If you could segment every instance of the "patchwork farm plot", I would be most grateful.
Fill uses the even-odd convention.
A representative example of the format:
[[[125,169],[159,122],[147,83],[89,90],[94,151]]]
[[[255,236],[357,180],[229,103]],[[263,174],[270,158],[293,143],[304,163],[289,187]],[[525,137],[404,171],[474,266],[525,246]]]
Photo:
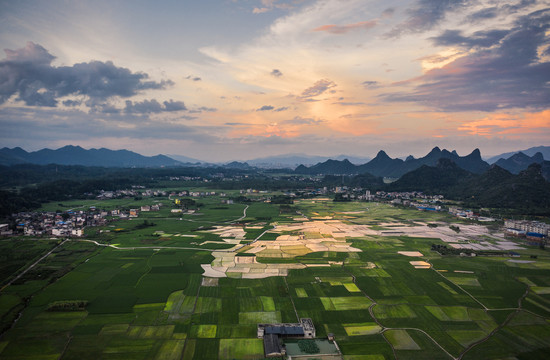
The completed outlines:
[[[0,310],[4,329],[0,342],[0,359],[264,359],[263,341],[257,338],[257,323],[297,322],[299,318],[312,318],[319,339],[332,333],[342,353],[332,355],[347,360],[380,359],[458,359],[547,358],[550,348],[550,258],[544,250],[510,242],[484,226],[460,223],[460,234],[448,227],[455,221],[444,214],[431,214],[374,203],[336,203],[321,199],[302,200],[293,205],[294,214],[280,212],[278,205],[266,203],[219,205],[219,198],[207,200],[198,213],[147,217],[154,225],[138,226],[145,218],[121,221],[89,232],[87,239],[51,243],[28,240],[8,240],[0,242],[1,253],[17,253],[18,246],[24,248],[27,257],[14,257],[2,265],[4,285],[54,247],[60,247],[29,272],[0,292]],[[478,245],[505,252],[513,248],[520,256],[471,257],[443,256],[431,250],[432,244]],[[60,302],[67,306],[63,310],[51,305]],[[298,351],[294,341],[288,341],[289,348]],[[40,274],[50,274],[46,280],[40,280]],[[73,306],[82,301],[84,308]]]

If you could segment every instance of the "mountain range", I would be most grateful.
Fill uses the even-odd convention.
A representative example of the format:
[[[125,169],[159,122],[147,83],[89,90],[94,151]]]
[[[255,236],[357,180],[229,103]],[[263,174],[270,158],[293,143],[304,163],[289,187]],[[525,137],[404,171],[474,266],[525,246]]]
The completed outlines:
[[[164,155],[158,155],[149,157],[127,150],[111,150],[103,148],[86,150],[79,146],[68,145],[55,150],[45,149],[33,152],[28,152],[18,147],[11,149],[5,147],[0,150],[0,165],[11,165],[27,163],[42,165],[52,164],[65,165],[75,165],[109,167],[152,167],[175,166],[184,165],[182,163]]]
[[[489,169],[481,174],[474,174],[463,169],[448,159],[440,159],[435,167],[424,165],[417,169],[408,173],[388,186],[389,191],[423,191],[427,193],[443,194],[445,197],[464,201],[466,206],[475,205],[492,208],[512,208],[533,214],[548,215],[550,200],[550,194],[549,173],[542,168],[550,168],[550,161],[545,161],[541,164],[533,163],[518,174],[513,174],[495,164],[491,165]]]
[[[537,147],[532,147],[528,149],[509,152],[494,156],[485,160],[490,164],[496,163],[499,159],[507,159],[519,152],[531,157],[537,153],[540,152],[546,160],[550,160],[550,146],[535,146]]]
[[[466,156],[459,156],[456,151],[441,150],[438,146],[434,148],[425,156],[417,159],[411,155],[405,158],[391,158],[383,151],[379,151],[375,158],[341,155],[331,158],[320,156],[310,156],[302,154],[288,154],[254,159],[246,162],[239,162],[235,161],[217,165],[181,155],[167,155],[146,156],[127,150],[112,150],[104,148],[86,150],[79,146],[68,145],[55,150],[47,149],[32,152],[28,152],[18,147],[12,149],[4,147],[0,151],[0,165],[7,166],[18,164],[31,164],[44,165],[48,164],[108,167],[153,167],[176,166],[219,166],[238,169],[269,168],[295,168],[296,174],[353,175],[369,173],[375,176],[397,178],[424,165],[435,166],[440,158],[450,159],[462,169],[475,173],[481,173],[489,168],[489,164],[482,160],[480,152],[477,148],[470,154]],[[515,174],[525,170],[532,162],[542,164],[545,158],[550,160],[550,146],[537,146],[518,153],[507,153],[500,155],[498,159],[492,158],[488,160]],[[543,165],[544,172],[548,165]]]
[[[504,169],[505,169],[514,174],[518,174],[522,171],[527,169],[530,165],[534,163],[541,164],[544,162],[544,158],[541,152],[537,152],[532,157],[527,155],[522,152],[519,152],[506,159],[502,158],[498,160],[495,164]]]
[[[300,154],[287,154],[283,155],[280,155],[258,158],[246,161],[249,165],[261,168],[291,168],[293,169],[302,164],[305,165],[311,165],[326,161],[330,159],[337,160],[342,160],[346,159],[353,164],[360,164],[368,162],[372,158],[368,157],[353,156],[347,155],[327,156],[323,156]]]
[[[471,154],[463,157],[459,156],[455,150],[451,152],[445,149],[442,150],[438,147],[434,147],[426,156],[417,159],[412,156],[408,157],[404,160],[397,158],[391,158],[383,151],[379,151],[375,158],[368,162],[362,165],[355,165],[347,160],[338,161],[336,160],[330,160],[308,167],[301,165],[296,168],[295,172],[299,174],[308,174],[312,175],[319,174],[359,174],[368,173],[376,176],[385,177],[398,178],[409,172],[419,168],[424,165],[429,166],[435,166],[441,158],[451,160],[463,169],[473,173],[481,173],[485,171],[489,168],[489,164],[482,160],[479,149],[475,149]]]

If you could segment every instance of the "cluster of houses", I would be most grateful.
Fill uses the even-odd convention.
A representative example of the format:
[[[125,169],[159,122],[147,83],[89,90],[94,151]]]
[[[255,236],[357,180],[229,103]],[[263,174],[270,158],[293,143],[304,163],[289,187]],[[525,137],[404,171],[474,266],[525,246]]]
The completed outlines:
[[[15,221],[15,230],[7,224],[0,225],[0,234],[7,236],[17,235],[38,236],[69,237],[79,237],[83,236],[83,230],[85,226],[101,226],[106,224],[108,220],[106,218],[109,214],[108,212],[99,210],[93,207],[88,210],[70,211],[62,214],[53,212],[22,212],[14,215]]]
[[[182,197],[183,196],[198,197],[202,197],[215,196],[217,193],[214,191],[203,191],[199,192],[193,191],[182,191],[178,193],[174,192],[170,193],[170,197],[178,196]],[[220,196],[225,197],[226,195],[225,193],[221,193]]]
[[[141,196],[144,197],[160,197],[168,195],[166,191],[160,190],[145,189],[143,186],[132,186],[132,189],[117,190],[111,191],[101,190],[96,196],[97,199],[103,200],[107,199],[128,198]]]
[[[550,224],[548,224],[536,221],[520,220],[505,220],[505,233],[506,235],[520,238],[524,238],[527,243],[531,245],[540,246],[546,245],[546,242],[550,232]]]
[[[152,205],[145,205],[138,208],[128,209],[114,209],[109,211],[98,209],[93,205],[87,210],[70,210],[64,213],[54,212],[23,212],[11,215],[15,221],[15,227],[5,224],[0,224],[0,236],[7,236],[21,235],[32,236],[73,237],[80,237],[84,235],[84,227],[104,226],[114,218],[137,218],[140,212],[159,211],[163,204],[159,203]]]
[[[449,207],[449,213],[459,218],[466,219],[476,220],[482,222],[491,222],[496,220],[493,218],[488,217],[484,217],[477,213],[471,210],[466,210],[456,207]]]
[[[123,190],[109,191],[101,190],[97,196],[95,197],[100,200],[109,199],[123,198],[130,197],[134,197],[140,195],[140,192],[135,190]]]

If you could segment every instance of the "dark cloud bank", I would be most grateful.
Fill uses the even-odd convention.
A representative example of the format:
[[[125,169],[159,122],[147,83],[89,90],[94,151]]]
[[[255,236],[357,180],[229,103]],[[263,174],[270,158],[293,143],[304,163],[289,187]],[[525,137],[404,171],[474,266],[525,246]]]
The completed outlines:
[[[17,100],[19,100],[30,106],[44,106],[53,107],[57,106],[61,97],[72,95],[85,95],[95,103],[114,97],[128,98],[137,94],[141,91],[151,89],[163,89],[173,84],[172,80],[164,80],[159,82],[148,80],[148,75],[144,73],[136,73],[126,68],[116,66],[111,62],[92,61],[85,63],[79,63],[72,66],[62,66],[56,67],[51,64],[55,57],[40,45],[28,42],[25,48],[14,50],[5,50],[6,58],[0,61],[0,105],[15,95]],[[170,109],[180,104],[173,103],[164,104],[164,109]],[[75,103],[68,102],[66,106],[75,106]],[[149,108],[155,104],[143,105]]]
[[[468,111],[472,110],[487,111],[510,108],[544,109],[550,107],[550,63],[547,59],[550,55],[550,38],[546,35],[550,28],[550,9],[545,9],[520,17],[510,29],[498,29],[475,32],[468,36],[457,30],[446,30],[440,35],[432,39],[435,45],[459,47],[470,53],[438,69],[431,70],[421,77],[404,82],[415,87],[411,91],[399,93],[383,94],[382,98],[388,101],[405,101],[416,102],[447,111]]]

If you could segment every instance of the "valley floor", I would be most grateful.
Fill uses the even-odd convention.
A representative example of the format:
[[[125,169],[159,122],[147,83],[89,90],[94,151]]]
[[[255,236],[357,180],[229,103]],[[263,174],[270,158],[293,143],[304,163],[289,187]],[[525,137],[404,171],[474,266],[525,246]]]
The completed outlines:
[[[1,273],[0,308],[1,322],[0,359],[264,359],[263,341],[257,338],[257,323],[297,322],[299,318],[312,318],[319,339],[333,333],[345,360],[402,359],[544,359],[550,351],[550,256],[546,251],[504,238],[503,232],[480,225],[462,222],[442,213],[429,213],[366,202],[335,203],[324,199],[295,201],[291,213],[276,204],[260,203],[220,205],[220,198],[212,197],[194,214],[171,214],[168,208],[156,213],[141,213],[138,218],[118,221],[99,228],[88,228],[83,239],[60,240],[19,238],[0,240]],[[487,250],[494,256],[443,256],[431,249],[433,244],[459,249],[473,249],[480,254]],[[105,199],[94,206],[117,207]],[[85,303],[85,309],[69,307],[78,301]],[[59,301],[68,307],[59,311]],[[136,226],[148,219],[148,226]],[[459,226],[459,233],[448,226]],[[510,250],[519,255],[510,258]]]

